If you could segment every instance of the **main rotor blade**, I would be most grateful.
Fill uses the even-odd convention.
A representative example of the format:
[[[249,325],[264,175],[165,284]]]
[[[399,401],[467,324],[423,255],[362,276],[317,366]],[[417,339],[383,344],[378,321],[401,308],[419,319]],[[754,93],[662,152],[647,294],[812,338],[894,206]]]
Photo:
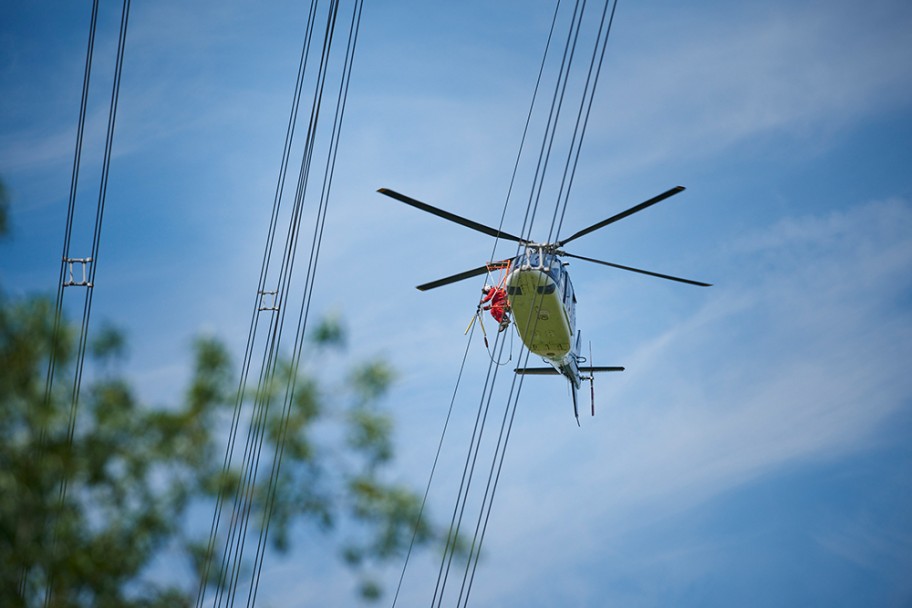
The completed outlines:
[[[659,195],[641,203],[627,210],[582,230],[559,242],[557,246],[562,246],[567,243],[580,237],[590,233],[645,209],[651,206],[685,190],[684,186],[677,186]]]
[[[488,271],[489,265],[502,264],[510,260],[504,260],[499,262],[492,262],[481,267],[466,271],[441,279],[417,286],[420,291],[425,291],[484,274]]]
[[[712,286],[712,284],[676,277],[621,265],[564,252],[561,255],[565,257],[569,257],[591,262],[615,268],[660,278],[679,282],[693,285],[707,287]]]
[[[524,243],[530,242],[527,240],[479,223],[432,206],[402,194],[386,188],[379,188],[378,192],[414,207],[456,223],[494,237]]]

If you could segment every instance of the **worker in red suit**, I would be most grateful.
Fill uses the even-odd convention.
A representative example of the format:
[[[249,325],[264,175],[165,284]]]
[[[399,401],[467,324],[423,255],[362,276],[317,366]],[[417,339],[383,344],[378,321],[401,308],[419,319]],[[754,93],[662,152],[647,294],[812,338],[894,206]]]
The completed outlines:
[[[498,332],[501,332],[508,327],[510,322],[509,313],[509,303],[504,289],[499,287],[493,287],[486,284],[482,291],[484,295],[479,306],[485,310],[489,310],[493,318],[498,322],[499,326]]]

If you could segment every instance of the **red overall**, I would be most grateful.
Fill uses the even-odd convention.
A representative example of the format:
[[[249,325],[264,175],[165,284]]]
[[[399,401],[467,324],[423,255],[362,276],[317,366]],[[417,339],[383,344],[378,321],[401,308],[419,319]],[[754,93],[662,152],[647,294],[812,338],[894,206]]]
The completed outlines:
[[[509,305],[504,288],[492,287],[482,299],[480,303],[484,304],[490,301],[490,304],[482,308],[485,310],[490,310],[491,315],[498,323],[502,323],[506,312],[509,307]]]

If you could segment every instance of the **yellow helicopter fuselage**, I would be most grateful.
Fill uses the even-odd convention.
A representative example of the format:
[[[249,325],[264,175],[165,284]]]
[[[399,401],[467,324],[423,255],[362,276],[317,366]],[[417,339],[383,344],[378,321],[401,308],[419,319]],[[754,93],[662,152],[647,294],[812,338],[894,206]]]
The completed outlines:
[[[576,300],[568,274],[558,256],[531,248],[527,253],[516,258],[505,281],[507,294],[516,328],[525,345],[531,352],[544,358],[559,367],[571,353],[574,341]]]

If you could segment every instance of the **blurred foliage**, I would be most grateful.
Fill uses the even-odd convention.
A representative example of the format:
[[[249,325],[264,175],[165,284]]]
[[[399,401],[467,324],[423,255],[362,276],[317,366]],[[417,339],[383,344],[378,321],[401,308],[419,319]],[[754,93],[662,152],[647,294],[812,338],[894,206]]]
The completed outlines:
[[[195,603],[197,588],[187,583],[188,572],[196,572],[199,581],[206,561],[209,530],[190,529],[185,521],[190,508],[205,506],[210,514],[221,492],[229,507],[242,475],[240,462],[224,470],[225,449],[238,387],[226,349],[215,339],[199,339],[194,346],[195,362],[189,385],[180,403],[154,407],[142,403],[121,370],[126,348],[124,337],[109,327],[96,332],[88,351],[87,375],[74,410],[72,385],[76,332],[64,322],[55,338],[53,304],[42,297],[11,301],[0,290],[0,606],[42,606],[49,591],[47,606],[188,606]],[[361,364],[334,386],[302,373],[288,362],[279,365],[274,382],[259,394],[244,400],[242,412],[249,412],[253,402],[272,404],[262,419],[264,445],[253,497],[250,536],[255,541],[269,494],[269,475],[278,446],[282,445],[282,465],[277,475],[269,537],[273,550],[288,551],[301,525],[326,533],[345,563],[359,574],[361,597],[368,601],[382,597],[375,570],[386,560],[399,560],[411,542],[421,498],[405,486],[391,482],[393,420],[378,406],[394,376],[381,360]],[[339,320],[331,319],[315,329],[309,352],[323,360],[320,350],[345,343]],[[444,535],[423,523],[417,531],[417,543],[443,542]],[[162,572],[149,566],[165,557],[178,580],[163,580]],[[51,353],[55,353],[57,382],[46,392],[47,369]],[[251,416],[245,415],[237,435],[242,445]],[[295,390],[285,399],[291,379]]]

